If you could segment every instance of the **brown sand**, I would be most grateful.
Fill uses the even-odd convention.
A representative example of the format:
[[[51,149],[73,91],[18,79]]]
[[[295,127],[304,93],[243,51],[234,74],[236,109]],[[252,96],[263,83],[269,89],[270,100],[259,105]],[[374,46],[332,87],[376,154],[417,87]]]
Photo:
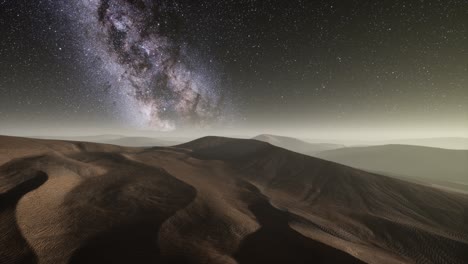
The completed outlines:
[[[0,263],[300,263],[468,263],[468,197],[397,180],[295,153],[259,141],[209,137],[170,148],[126,148],[109,145],[6,137],[0,137],[0,233]]]

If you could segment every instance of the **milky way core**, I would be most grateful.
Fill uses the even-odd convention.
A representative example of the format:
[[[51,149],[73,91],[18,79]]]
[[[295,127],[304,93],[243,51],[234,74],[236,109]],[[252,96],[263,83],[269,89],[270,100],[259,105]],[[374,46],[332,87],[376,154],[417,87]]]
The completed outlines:
[[[99,60],[100,64],[108,75],[107,82],[109,89],[116,90],[126,103],[121,103],[130,120],[144,128],[168,131],[188,126],[206,127],[219,120],[223,110],[224,98],[213,70],[209,68],[197,54],[178,33],[180,29],[177,18],[177,5],[172,5],[163,1],[100,0],[90,1],[85,0],[78,4],[81,27],[86,30],[85,45]]]

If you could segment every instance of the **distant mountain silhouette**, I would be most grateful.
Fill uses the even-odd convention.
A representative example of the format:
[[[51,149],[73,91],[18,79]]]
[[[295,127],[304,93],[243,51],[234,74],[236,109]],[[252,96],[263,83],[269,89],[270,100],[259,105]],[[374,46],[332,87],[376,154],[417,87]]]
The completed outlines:
[[[317,155],[318,157],[353,167],[386,175],[400,177],[428,184],[435,184],[451,188],[468,190],[464,185],[468,186],[468,150],[452,150],[417,146],[397,145],[385,145],[383,146],[355,147],[345,148],[322,152]]]

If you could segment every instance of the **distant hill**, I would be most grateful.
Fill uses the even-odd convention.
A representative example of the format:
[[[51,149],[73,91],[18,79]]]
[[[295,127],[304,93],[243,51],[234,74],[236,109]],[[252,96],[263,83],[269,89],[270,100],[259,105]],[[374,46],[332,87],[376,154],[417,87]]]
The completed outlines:
[[[182,143],[187,139],[169,138],[164,138],[142,137],[134,137],[118,135],[114,135],[108,134],[110,135],[83,136],[57,137],[35,137],[42,139],[50,139],[71,141],[88,142],[97,143],[110,144],[129,147],[142,147],[163,146],[167,146],[176,145]]]
[[[114,140],[126,137],[122,135],[106,134],[102,134],[104,135],[81,136],[36,136],[38,137],[32,136],[31,138],[45,139],[60,140],[73,141],[88,142],[99,143],[103,143],[107,141]]]
[[[381,146],[353,147],[332,150],[319,153],[317,157],[349,166],[390,176],[401,177],[418,181],[425,183],[437,184],[441,184],[451,188],[455,185],[459,187],[468,186],[468,150],[453,150],[418,146],[400,145],[385,145]]]
[[[336,149],[345,147],[344,145],[323,143],[309,143],[295,138],[289,137],[280,136],[263,134],[255,137],[253,139],[269,143],[275,146],[290,150],[299,153],[312,156],[320,152]]]
[[[130,147],[141,147],[162,146],[170,146],[179,144],[183,141],[171,141],[163,139],[144,137],[122,137],[124,138],[120,138],[111,140],[107,140],[102,143],[104,143]]]
[[[412,139],[408,139],[394,140],[383,142],[386,144],[413,145],[430,147],[437,148],[453,149],[468,150],[468,138],[464,138],[449,137],[445,138],[432,138]]]

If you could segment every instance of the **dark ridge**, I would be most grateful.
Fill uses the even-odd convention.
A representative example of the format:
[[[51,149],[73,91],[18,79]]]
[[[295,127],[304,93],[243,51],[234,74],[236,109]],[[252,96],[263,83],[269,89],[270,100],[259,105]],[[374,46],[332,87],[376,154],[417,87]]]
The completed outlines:
[[[253,155],[260,155],[265,152],[274,148],[276,148],[268,143],[250,139],[237,139],[209,136],[211,137],[205,137],[177,146],[179,148],[186,148],[192,150],[192,155],[196,158],[210,160],[208,159],[225,160],[239,160],[248,159]]]
[[[317,264],[326,263],[365,263],[358,259],[344,252],[306,237],[289,227],[288,223],[291,216],[287,211],[282,211],[274,207],[267,201],[264,200],[250,205],[249,208],[256,217],[261,227],[258,231],[248,236],[243,240],[239,249],[234,255],[234,258],[241,264],[276,263],[306,264],[311,263]]]
[[[5,193],[0,193],[0,248],[2,249],[0,252],[0,263],[11,264],[16,264],[37,263],[37,257],[21,233],[18,226],[17,227],[15,212],[18,201],[26,194],[38,188],[48,180],[48,175],[41,171],[37,171],[31,178],[19,184]]]
[[[144,148],[144,149],[137,153],[140,153],[138,154],[145,153],[150,153],[156,151],[156,152],[159,151],[169,150],[176,151],[180,153],[184,153],[189,154],[192,152],[188,149],[184,148],[180,148],[176,146],[166,146],[162,147],[160,146],[156,146],[154,147]]]
[[[207,137],[202,137],[191,141],[186,143],[181,144],[174,147],[182,148],[193,149],[192,150],[215,146],[225,144],[223,143],[231,142],[236,140],[238,139],[234,139],[225,137],[209,136],[205,136]]]

